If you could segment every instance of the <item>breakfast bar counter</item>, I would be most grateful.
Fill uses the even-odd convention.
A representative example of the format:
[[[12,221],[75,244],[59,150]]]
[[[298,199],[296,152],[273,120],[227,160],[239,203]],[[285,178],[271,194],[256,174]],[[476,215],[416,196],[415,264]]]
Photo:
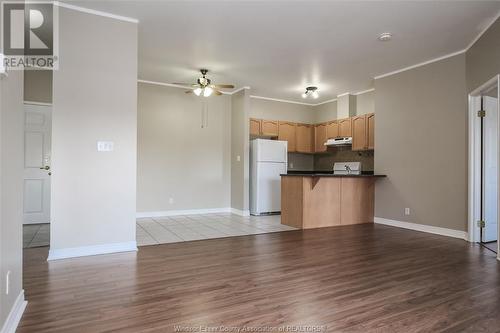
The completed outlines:
[[[281,224],[303,229],[367,223],[373,223],[374,217],[374,186],[376,179],[386,177],[385,175],[362,174],[358,175],[354,174],[340,175],[331,173],[312,172],[290,173],[281,175]]]

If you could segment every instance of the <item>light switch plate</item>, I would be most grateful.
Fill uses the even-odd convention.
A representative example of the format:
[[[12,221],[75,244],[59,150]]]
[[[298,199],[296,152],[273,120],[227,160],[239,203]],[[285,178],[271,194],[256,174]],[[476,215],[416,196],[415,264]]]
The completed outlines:
[[[405,215],[409,216],[410,214],[410,208],[405,208]]]
[[[97,151],[100,152],[110,152],[114,150],[114,142],[110,141],[98,141],[97,144]]]
[[[236,159],[239,163],[241,160],[241,158],[239,154],[236,158]]]

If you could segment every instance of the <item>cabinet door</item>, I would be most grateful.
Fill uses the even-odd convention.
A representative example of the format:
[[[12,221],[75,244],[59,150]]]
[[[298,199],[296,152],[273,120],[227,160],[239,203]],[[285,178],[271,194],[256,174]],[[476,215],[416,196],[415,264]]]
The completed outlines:
[[[283,141],[287,141],[288,143],[288,151],[291,152],[295,152],[296,150],[296,124],[294,123],[288,122],[284,122],[280,121],[279,124],[279,128],[278,139]]]
[[[352,146],[353,151],[359,150],[363,150],[367,149],[368,143],[367,136],[366,115],[358,116],[352,118],[352,139],[353,137]]]
[[[314,127],[315,142],[315,152],[323,152],[327,150],[326,146],[323,144],[326,142],[327,138],[327,124],[319,124]]]
[[[309,153],[313,152],[313,127],[312,125],[304,124],[297,124],[296,131],[297,134],[296,149],[297,152]]]
[[[326,126],[326,133],[327,139],[340,137],[339,136],[339,127],[337,121],[331,121],[333,122],[329,122]]]
[[[261,133],[261,121],[260,119],[256,119],[250,118],[250,135],[253,136],[259,136]]]
[[[336,121],[338,122],[339,130],[339,136],[342,137],[351,137],[352,135],[352,128],[351,123],[352,119],[350,118],[346,118],[348,119],[343,119]]]
[[[262,120],[261,125],[261,132],[263,135],[270,136],[278,136],[279,131],[278,128],[278,121],[266,120]]]
[[[366,119],[367,127],[367,142],[368,149],[373,150],[374,148],[374,134],[375,118],[375,114],[371,113],[373,114],[368,114],[366,115],[367,121]]]

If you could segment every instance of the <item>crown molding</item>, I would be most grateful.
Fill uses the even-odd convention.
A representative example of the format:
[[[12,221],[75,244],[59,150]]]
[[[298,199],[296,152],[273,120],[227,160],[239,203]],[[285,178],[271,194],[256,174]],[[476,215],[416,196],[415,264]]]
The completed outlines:
[[[250,95],[250,98],[265,100],[287,103],[294,104],[310,106],[314,106],[318,104],[316,104],[301,102],[294,101],[290,100],[273,98],[261,96],[254,95]]]
[[[375,80],[383,78],[397,74],[403,72],[416,68],[430,64],[436,62],[449,58],[465,53],[468,50],[464,49],[462,50],[436,58],[423,62],[410,66],[403,68],[390,72],[376,76],[374,78]]]
[[[314,106],[318,106],[329,103],[336,102],[337,100],[337,98],[335,98],[333,99],[327,100],[319,103],[313,104],[311,105]]]
[[[485,26],[485,27],[469,44],[466,48],[465,51],[468,51],[483,35],[500,17],[500,11],[499,11],[491,22]]]
[[[371,92],[375,91],[375,88],[370,88],[372,89],[366,89],[368,90],[360,91],[352,94],[356,96]]]
[[[139,20],[134,18],[123,16],[117,15],[110,13],[91,9],[78,6],[66,3],[64,2],[56,1],[55,0],[54,5],[64,8],[82,12],[95,15],[100,16],[106,17],[118,20],[134,23],[139,23]]]

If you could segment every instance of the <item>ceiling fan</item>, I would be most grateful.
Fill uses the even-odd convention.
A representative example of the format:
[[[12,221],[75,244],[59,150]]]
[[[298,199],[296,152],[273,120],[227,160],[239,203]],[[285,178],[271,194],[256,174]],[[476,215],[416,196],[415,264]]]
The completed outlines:
[[[234,85],[228,84],[212,84],[210,79],[206,77],[208,70],[206,69],[200,69],[202,76],[197,79],[197,83],[193,84],[179,83],[174,84],[185,86],[190,86],[193,88],[185,92],[188,93],[193,93],[198,96],[208,97],[213,94],[218,95],[222,95],[222,92],[218,89],[230,89],[234,88]]]

